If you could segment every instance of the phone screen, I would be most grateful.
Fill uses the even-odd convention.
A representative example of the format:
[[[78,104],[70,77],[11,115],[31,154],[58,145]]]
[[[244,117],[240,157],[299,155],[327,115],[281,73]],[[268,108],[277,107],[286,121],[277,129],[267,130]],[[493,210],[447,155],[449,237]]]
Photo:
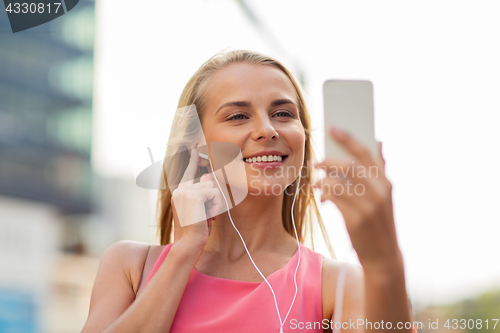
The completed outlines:
[[[331,138],[327,129],[332,125],[347,132],[367,147],[374,157],[379,155],[378,146],[374,134],[373,84],[369,81],[357,80],[327,80],[323,86],[324,103],[325,137],[325,157],[332,158],[344,158],[350,156],[347,151]]]

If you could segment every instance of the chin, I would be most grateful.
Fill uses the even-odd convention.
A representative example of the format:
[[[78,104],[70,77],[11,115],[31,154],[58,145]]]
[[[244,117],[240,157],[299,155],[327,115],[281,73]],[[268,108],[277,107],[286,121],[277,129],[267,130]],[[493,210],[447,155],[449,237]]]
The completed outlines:
[[[258,178],[254,178],[249,180],[248,185],[248,195],[257,196],[262,196],[260,195],[269,196],[281,196],[287,187],[293,181],[286,179],[278,179],[271,177],[268,178],[264,177],[260,177]]]

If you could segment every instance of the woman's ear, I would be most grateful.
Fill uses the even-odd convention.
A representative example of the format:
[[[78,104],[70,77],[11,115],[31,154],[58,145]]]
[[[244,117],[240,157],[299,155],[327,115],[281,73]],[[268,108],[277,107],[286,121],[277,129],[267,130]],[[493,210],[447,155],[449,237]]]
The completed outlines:
[[[198,144],[188,144],[186,145],[190,154],[194,153],[192,152],[197,152],[200,158],[199,157],[198,164],[199,166],[206,167],[210,165],[209,159],[208,155],[207,155],[203,153],[197,148],[198,146]]]
[[[192,150],[197,148],[198,144],[196,143],[188,143],[190,144],[186,144],[186,146],[189,152],[191,153]]]
[[[197,148],[198,153],[200,157],[199,162],[198,160],[198,165],[204,167],[206,167],[210,165],[210,163],[209,156],[203,153],[199,150]]]

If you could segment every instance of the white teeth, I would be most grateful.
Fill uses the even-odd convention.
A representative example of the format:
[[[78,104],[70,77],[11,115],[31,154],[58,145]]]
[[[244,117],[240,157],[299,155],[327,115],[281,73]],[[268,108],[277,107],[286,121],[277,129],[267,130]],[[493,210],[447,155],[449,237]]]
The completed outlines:
[[[249,158],[244,159],[246,160],[244,161],[248,163],[263,162],[270,162],[279,161],[279,162],[283,160],[283,158],[282,156],[274,155],[268,155],[266,156],[261,156]]]

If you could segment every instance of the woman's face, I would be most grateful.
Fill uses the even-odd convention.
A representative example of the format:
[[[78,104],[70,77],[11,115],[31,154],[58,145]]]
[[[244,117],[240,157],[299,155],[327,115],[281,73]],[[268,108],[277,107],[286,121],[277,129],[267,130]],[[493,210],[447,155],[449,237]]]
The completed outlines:
[[[241,150],[246,170],[249,195],[272,194],[277,195],[283,192],[285,188],[293,182],[300,173],[304,158],[305,134],[300,118],[296,92],[288,77],[280,70],[271,66],[242,63],[233,63],[222,68],[210,80],[201,120],[206,142],[229,142],[237,144]]]

